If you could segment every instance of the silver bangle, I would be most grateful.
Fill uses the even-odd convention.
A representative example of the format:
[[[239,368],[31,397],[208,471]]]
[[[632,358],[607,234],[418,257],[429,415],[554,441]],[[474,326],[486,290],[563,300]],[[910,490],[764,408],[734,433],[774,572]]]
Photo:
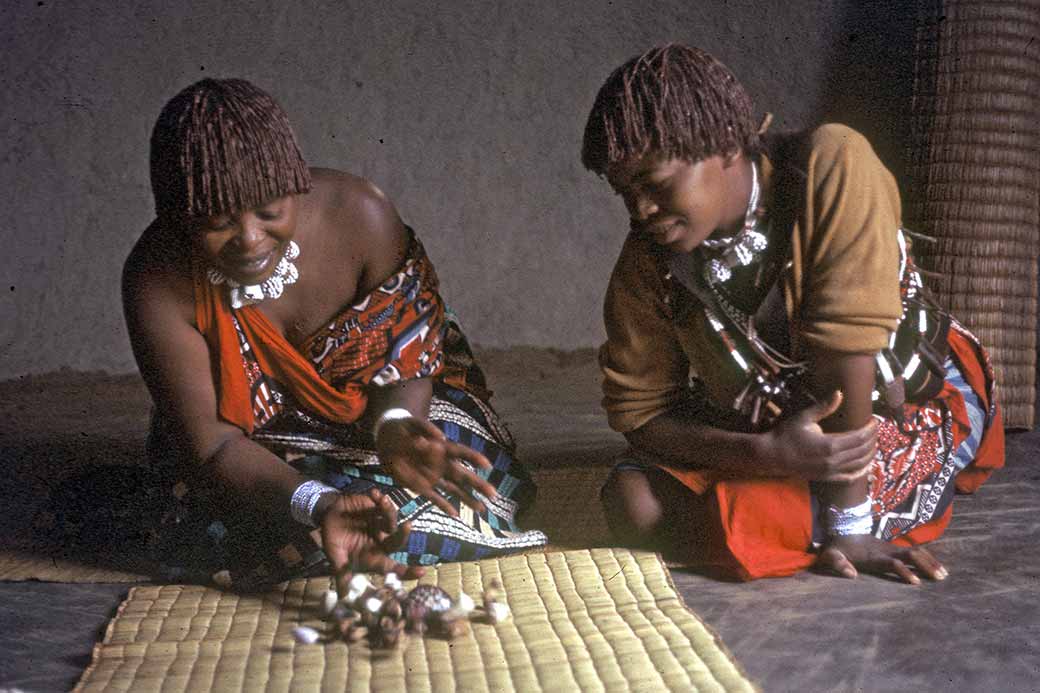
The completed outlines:
[[[827,514],[828,525],[827,532],[830,537],[871,534],[873,527],[872,504],[871,498],[867,498],[863,503],[847,508],[839,508],[832,505],[828,507]]]
[[[388,409],[381,414],[374,424],[372,430],[373,440],[377,440],[380,431],[383,426],[390,421],[395,420],[409,418],[414,416],[408,409],[398,407]]]
[[[308,480],[303,482],[294,490],[290,503],[290,512],[293,519],[306,526],[314,527],[318,525],[313,516],[318,503],[325,495],[341,493],[335,488],[316,480]]]

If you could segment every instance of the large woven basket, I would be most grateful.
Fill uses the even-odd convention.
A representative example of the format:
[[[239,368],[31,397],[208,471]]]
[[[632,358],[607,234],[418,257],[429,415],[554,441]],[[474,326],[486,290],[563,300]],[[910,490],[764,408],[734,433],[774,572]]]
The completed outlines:
[[[915,246],[921,263],[941,274],[930,282],[944,304],[988,346],[997,372],[1006,427],[1033,428],[1036,390],[1037,304],[1037,259],[1040,254],[1040,45],[1040,0],[921,0],[916,34],[914,95],[908,170],[911,186],[906,217],[919,230],[938,239],[934,245]]]

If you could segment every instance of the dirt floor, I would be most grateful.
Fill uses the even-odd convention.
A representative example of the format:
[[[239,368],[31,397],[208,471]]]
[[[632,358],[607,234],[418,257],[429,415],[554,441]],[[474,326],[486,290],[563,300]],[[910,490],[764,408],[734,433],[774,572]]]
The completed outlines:
[[[891,691],[909,689],[976,691],[1040,691],[1040,523],[1036,513],[1040,492],[1040,432],[1010,435],[1007,466],[975,496],[957,498],[952,527],[933,549],[952,573],[948,581],[913,588],[874,576],[851,581],[808,573],[791,578],[744,584],[720,582],[691,572],[673,571],[674,580],[688,605],[716,630],[744,669],[767,691]],[[137,376],[60,373],[0,384],[0,495],[0,549],[36,544],[70,521],[57,501],[126,493],[147,475],[140,462],[151,401]],[[598,375],[593,351],[512,350],[480,352],[496,395],[494,401],[519,442],[524,462],[543,470],[605,465],[623,449],[623,440],[607,428],[599,407]],[[76,583],[0,582],[0,690],[53,691],[70,689],[89,660],[92,646],[128,589],[128,584]],[[595,499],[569,499],[566,489],[541,489],[555,512],[585,513]],[[59,556],[85,559],[71,546],[58,546]],[[110,518],[113,541],[120,542],[118,518]],[[94,554],[97,564],[116,559]],[[41,505],[41,498],[50,498],[49,510]]]

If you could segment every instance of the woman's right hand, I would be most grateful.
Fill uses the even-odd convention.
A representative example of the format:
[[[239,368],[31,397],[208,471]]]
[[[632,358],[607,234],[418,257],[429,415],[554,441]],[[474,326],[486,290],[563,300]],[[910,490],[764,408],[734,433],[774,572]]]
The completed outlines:
[[[379,430],[376,446],[380,460],[398,483],[425,497],[448,515],[457,516],[458,512],[447,498],[441,495],[441,490],[454,495],[477,512],[484,512],[485,505],[476,494],[481,494],[485,498],[493,498],[496,494],[495,487],[462,462],[468,462],[473,468],[489,470],[493,465],[484,455],[464,445],[447,439],[443,432],[427,420],[411,417],[386,421]]]
[[[395,573],[400,577],[408,579],[420,577],[424,572],[421,567],[402,565],[388,555],[406,545],[410,524],[397,525],[397,512],[390,499],[374,487],[367,494],[340,494],[322,514],[320,524],[323,549],[332,566],[339,595],[346,596],[348,584],[355,571],[366,572]]]
[[[877,452],[877,424],[872,418],[862,428],[840,433],[826,433],[818,423],[837,411],[843,401],[841,391],[835,391],[829,399],[814,404],[791,418],[783,420],[772,429],[762,434],[761,460],[764,470],[772,476],[795,476],[809,481],[839,482],[848,483],[866,474]]]

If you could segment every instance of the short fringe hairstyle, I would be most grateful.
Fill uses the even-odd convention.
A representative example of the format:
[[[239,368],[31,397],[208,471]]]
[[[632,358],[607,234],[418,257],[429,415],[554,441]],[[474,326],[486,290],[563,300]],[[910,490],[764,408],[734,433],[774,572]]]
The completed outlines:
[[[184,89],[166,104],[158,118],[151,136],[150,159],[151,182],[157,216],[176,215],[207,217],[257,207],[275,198],[309,191],[311,183],[310,172],[302,156],[285,112],[270,95],[247,81],[239,79],[204,79]]]
[[[726,66],[705,51],[677,44],[668,44],[653,48],[631,59],[614,71],[600,88],[586,124],[581,159],[586,168],[602,176],[613,166],[653,153],[694,162],[719,154],[726,154],[739,150],[751,155],[762,150],[757,128],[754,122],[752,101],[743,86]]]

